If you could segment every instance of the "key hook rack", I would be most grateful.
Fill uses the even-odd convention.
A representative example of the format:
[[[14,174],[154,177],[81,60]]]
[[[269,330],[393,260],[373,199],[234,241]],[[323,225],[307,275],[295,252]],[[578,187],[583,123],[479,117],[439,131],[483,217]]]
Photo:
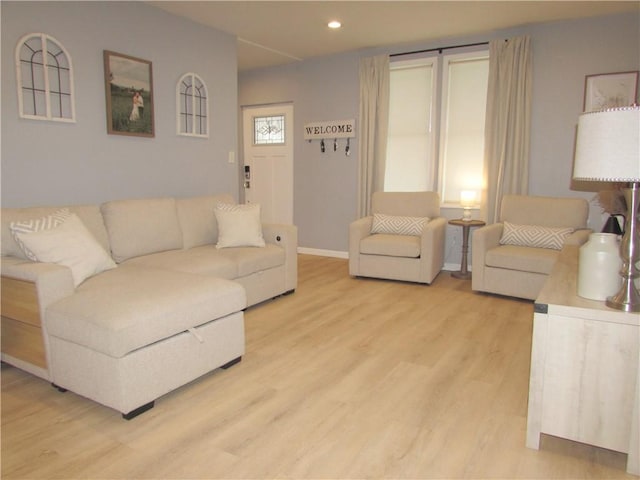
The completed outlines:
[[[327,143],[333,139],[332,150],[337,153],[339,147],[339,140],[346,139],[344,151],[346,156],[350,156],[351,147],[350,144],[351,138],[355,138],[355,119],[349,120],[318,122],[311,123],[304,126],[304,138],[310,143],[314,140],[320,140],[320,152],[324,154],[327,150]]]

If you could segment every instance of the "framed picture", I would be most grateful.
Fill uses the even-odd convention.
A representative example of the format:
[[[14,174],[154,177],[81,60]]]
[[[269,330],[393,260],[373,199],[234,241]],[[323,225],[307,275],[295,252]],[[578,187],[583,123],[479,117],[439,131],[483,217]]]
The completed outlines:
[[[105,50],[104,58],[107,122],[107,133],[112,134],[149,137],[154,137],[154,119],[153,98],[152,65],[149,61]]]
[[[632,105],[636,102],[638,90],[638,71],[632,71],[628,72],[623,72],[603,74],[587,75],[585,81],[584,112],[588,112],[605,109]]]

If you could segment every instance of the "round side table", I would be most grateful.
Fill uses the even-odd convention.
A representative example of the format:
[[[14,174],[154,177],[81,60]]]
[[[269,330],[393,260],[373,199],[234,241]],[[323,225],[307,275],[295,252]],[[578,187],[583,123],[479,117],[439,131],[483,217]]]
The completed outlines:
[[[469,234],[471,227],[480,227],[486,225],[485,221],[475,220],[452,219],[448,222],[449,224],[462,227],[463,229],[462,258],[460,271],[452,272],[451,276],[458,279],[470,279],[472,275],[468,270]]]

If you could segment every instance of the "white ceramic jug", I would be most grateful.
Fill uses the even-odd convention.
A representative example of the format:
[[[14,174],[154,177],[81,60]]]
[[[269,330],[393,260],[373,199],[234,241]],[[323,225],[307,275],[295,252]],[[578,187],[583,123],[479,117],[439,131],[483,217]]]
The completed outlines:
[[[577,285],[578,295],[585,298],[603,301],[608,297],[616,294],[620,288],[621,284],[620,271],[622,267],[622,261],[619,254],[619,243],[617,235],[610,233],[592,233],[587,243],[580,247],[579,252],[578,279]]]

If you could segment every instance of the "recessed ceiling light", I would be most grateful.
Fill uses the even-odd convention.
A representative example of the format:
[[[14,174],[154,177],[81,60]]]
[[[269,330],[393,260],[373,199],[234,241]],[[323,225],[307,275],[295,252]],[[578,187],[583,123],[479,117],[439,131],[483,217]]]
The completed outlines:
[[[336,20],[335,20],[328,22],[328,27],[332,29],[337,29],[341,27],[341,22]]]

